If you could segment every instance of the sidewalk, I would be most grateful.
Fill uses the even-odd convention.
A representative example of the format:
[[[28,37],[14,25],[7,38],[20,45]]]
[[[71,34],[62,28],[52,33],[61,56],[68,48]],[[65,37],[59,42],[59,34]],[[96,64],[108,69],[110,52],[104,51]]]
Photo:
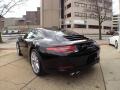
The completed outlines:
[[[108,45],[110,43],[106,40],[96,40],[96,42],[100,45]]]
[[[14,50],[16,47],[16,46],[15,42],[8,42],[10,43],[6,42],[4,43],[0,43],[0,50],[12,50],[10,49]]]
[[[105,80],[106,90],[120,90],[120,69],[119,71],[120,67],[120,54],[114,47],[106,45],[102,46],[101,47],[101,53],[102,51],[101,56],[101,65],[103,73],[104,79]]]

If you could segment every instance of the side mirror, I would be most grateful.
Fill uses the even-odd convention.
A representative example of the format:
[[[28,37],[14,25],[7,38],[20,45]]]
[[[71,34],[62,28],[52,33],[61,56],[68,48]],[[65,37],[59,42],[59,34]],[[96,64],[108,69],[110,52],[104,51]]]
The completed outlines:
[[[23,41],[23,37],[22,36],[18,36],[18,40]]]

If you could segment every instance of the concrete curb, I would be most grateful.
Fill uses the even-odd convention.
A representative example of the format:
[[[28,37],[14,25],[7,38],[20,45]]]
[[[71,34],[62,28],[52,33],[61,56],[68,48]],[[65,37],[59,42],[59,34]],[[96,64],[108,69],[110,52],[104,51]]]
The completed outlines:
[[[0,48],[0,50],[16,50],[16,48]]]

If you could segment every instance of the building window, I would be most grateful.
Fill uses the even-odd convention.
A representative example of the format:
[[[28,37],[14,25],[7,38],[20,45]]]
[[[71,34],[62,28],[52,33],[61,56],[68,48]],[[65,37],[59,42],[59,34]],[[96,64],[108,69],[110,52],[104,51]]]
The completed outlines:
[[[71,27],[70,23],[68,26],[67,24],[67,28],[71,28]]]
[[[86,13],[76,12],[75,11],[75,16],[78,17],[82,17],[87,18],[87,14]]]
[[[74,2],[75,6],[78,7],[79,7],[79,3],[78,2]]]
[[[118,17],[118,15],[114,15],[113,17]]]
[[[75,16],[78,17],[79,17],[79,12],[75,12]]]
[[[67,9],[71,7],[71,3],[67,5]]]
[[[118,20],[118,18],[113,18],[113,20]]]
[[[67,18],[71,17],[71,13],[69,13],[68,15],[67,13]]]
[[[104,26],[104,29],[109,29],[110,31],[111,27],[107,26]]]
[[[99,26],[97,25],[89,25],[88,27],[91,29],[99,29]]]
[[[115,25],[119,25],[117,24],[112,24]]]
[[[99,17],[97,15],[93,14],[88,14],[88,16],[86,17],[93,19],[97,19]]]
[[[113,29],[118,30],[118,27],[113,27]]]
[[[86,25],[76,24],[75,23],[74,28],[86,28]]]
[[[104,19],[109,20],[111,21],[113,19],[111,17],[107,17]]]
[[[86,8],[87,6],[88,5],[84,3],[74,2],[75,6],[78,7],[80,7],[78,6]]]
[[[61,25],[61,29],[65,28],[64,27],[64,25]]]

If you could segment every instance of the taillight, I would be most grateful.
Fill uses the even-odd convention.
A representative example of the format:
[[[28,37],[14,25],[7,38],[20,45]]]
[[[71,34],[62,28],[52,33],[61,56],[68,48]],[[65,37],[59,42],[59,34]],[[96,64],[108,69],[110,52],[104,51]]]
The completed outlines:
[[[47,48],[47,51],[59,53],[70,53],[77,52],[77,49],[75,45],[72,45],[68,46],[61,46],[51,47]]]

